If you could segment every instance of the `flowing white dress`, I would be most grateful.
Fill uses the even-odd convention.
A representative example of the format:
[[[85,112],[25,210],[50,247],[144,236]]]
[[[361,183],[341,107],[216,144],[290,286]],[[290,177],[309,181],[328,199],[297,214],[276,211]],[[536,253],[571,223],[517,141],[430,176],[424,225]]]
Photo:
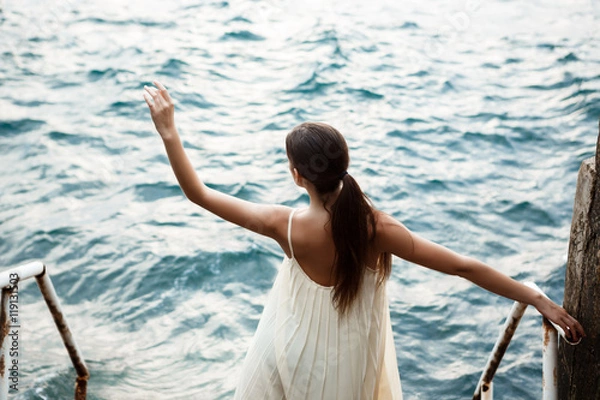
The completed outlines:
[[[239,383],[234,398],[242,400],[297,400],[301,399],[310,400],[402,400],[402,393],[390,320],[385,285],[377,285],[377,272],[367,268],[360,293],[345,316],[341,317],[332,304],[332,288],[320,285],[309,278],[294,257],[291,236],[293,210],[290,214],[288,225],[288,241],[292,258],[285,257],[280,268],[244,362]]]

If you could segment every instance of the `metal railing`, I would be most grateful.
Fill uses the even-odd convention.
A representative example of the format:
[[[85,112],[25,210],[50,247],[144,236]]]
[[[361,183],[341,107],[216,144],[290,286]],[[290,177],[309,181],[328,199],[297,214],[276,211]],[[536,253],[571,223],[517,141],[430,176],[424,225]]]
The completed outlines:
[[[493,400],[493,378],[521,319],[528,305],[524,303],[515,302],[512,307],[488,360],[485,368],[476,387],[472,400]],[[572,342],[567,339],[562,328],[548,320],[544,316],[542,324],[543,365],[542,374],[543,400],[558,400],[557,377],[558,345],[558,335],[562,336],[565,341],[571,345],[575,345],[579,343],[581,339],[577,342]],[[534,282],[526,282],[525,284],[545,296],[545,294]]]
[[[0,319],[0,400],[6,400],[10,389],[9,376],[15,371],[8,368],[18,364],[18,360],[11,358],[11,345],[14,349],[15,344],[11,337],[11,332],[18,332],[19,324],[14,325],[18,318],[18,304],[15,305],[14,298],[18,299],[18,282],[34,277],[60,334],[77,374],[74,396],[75,400],[86,400],[87,382],[89,378],[89,371],[73,337],[63,313],[59,301],[45,265],[41,262],[32,262],[11,269],[0,272],[0,285],[2,289]]]

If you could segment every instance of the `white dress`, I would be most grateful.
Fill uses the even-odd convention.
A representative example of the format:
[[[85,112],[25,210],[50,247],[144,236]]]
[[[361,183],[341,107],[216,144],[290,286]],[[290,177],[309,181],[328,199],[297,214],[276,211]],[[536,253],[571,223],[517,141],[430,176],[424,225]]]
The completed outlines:
[[[290,214],[288,225],[288,241],[292,258],[285,257],[280,268],[244,362],[239,383],[233,399],[254,400],[268,399],[307,400],[402,400],[402,394],[390,321],[385,285],[377,286],[377,272],[367,268],[360,293],[346,316],[340,317],[332,303],[332,288],[320,285],[310,279],[295,259],[291,239],[291,227],[294,209]]]

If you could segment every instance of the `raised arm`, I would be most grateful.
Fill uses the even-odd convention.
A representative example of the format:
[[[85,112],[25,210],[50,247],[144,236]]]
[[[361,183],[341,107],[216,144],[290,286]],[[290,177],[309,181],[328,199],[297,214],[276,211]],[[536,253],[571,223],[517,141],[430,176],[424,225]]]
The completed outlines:
[[[197,175],[184,149],[174,122],[174,104],[168,92],[160,82],[154,82],[158,89],[151,87],[145,87],[144,98],[150,110],[151,116],[156,128],[162,139],[172,168],[179,183],[184,193],[189,200],[222,218],[245,228],[272,238],[280,242],[285,235],[282,231],[285,226],[289,212],[288,208],[283,206],[258,204],[236,198],[207,187]]]
[[[403,225],[390,216],[380,212],[378,219],[376,241],[379,252],[388,252],[406,260],[443,273],[460,276],[489,291],[508,298],[535,306],[540,313],[563,328],[566,334],[571,340],[576,341],[585,334],[581,325],[561,307],[557,305],[547,298],[525,285],[473,258],[460,255],[442,246],[425,239],[411,232]]]

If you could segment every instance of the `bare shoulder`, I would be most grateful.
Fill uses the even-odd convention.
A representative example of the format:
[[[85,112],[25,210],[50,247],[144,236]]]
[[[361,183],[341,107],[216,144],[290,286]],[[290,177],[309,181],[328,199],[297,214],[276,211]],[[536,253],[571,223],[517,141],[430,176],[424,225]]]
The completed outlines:
[[[390,234],[390,231],[398,228],[399,227],[405,227],[402,223],[390,215],[382,211],[378,210],[374,210],[375,217],[376,221],[376,236],[382,236],[384,237]]]
[[[412,253],[414,244],[411,232],[399,221],[390,215],[381,211],[375,210],[376,224],[375,244],[379,252],[384,252],[391,253],[403,258]]]
[[[279,241],[282,237],[287,238],[287,228],[289,216],[293,209],[291,207],[280,205],[272,205],[269,210],[270,212],[268,218],[266,222],[267,227],[272,233],[270,236]]]

